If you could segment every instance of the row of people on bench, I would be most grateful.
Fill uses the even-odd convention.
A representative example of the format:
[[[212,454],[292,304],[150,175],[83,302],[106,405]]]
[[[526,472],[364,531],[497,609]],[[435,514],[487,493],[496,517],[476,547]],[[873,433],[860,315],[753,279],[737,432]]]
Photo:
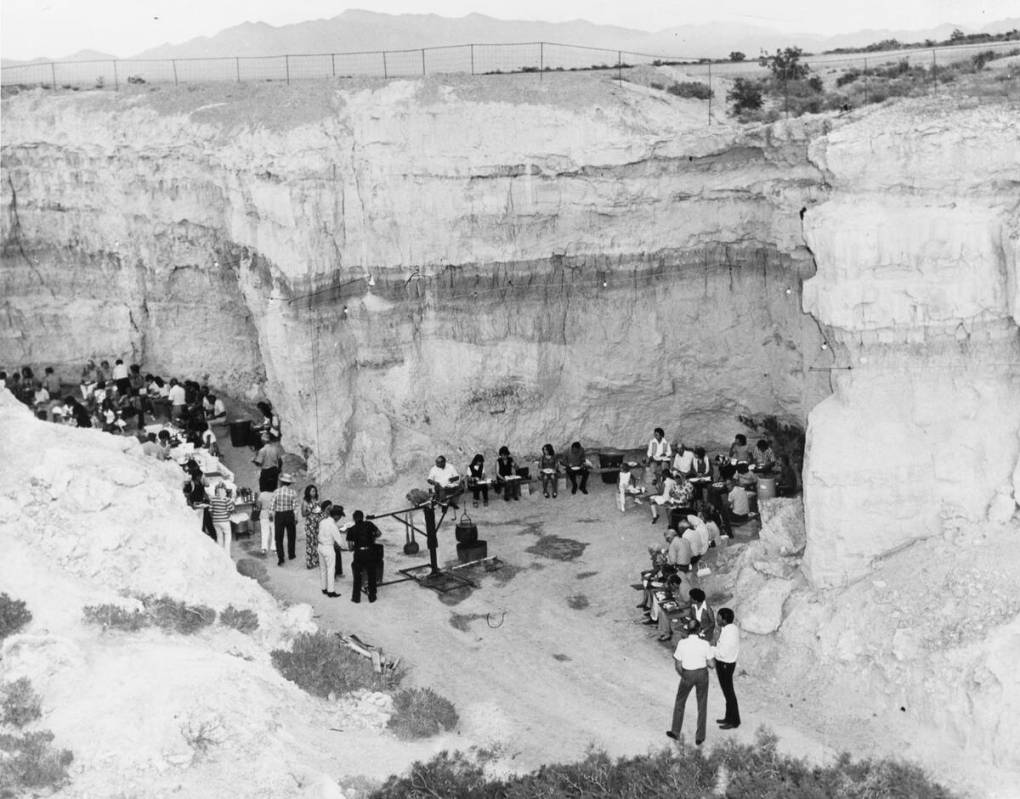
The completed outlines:
[[[679,472],[688,477],[695,476],[712,476],[712,466],[703,447],[692,448],[682,442],[672,445],[666,440],[663,428],[656,428],[646,450],[646,462],[652,466],[657,477],[669,469]],[[754,447],[749,446],[745,434],[737,434],[729,448],[728,456],[731,463],[738,465],[742,463],[754,467],[754,471],[760,474],[768,474],[778,468],[778,463],[770,443],[765,439],[760,439]]]
[[[488,505],[490,485],[498,493],[502,493],[505,501],[519,500],[521,493],[522,471],[506,445],[498,450],[494,473],[491,478],[487,473],[484,455],[480,453],[476,454],[467,468],[467,486],[472,492],[474,506],[478,506],[479,502]],[[573,442],[563,457],[557,456],[551,444],[544,444],[538,466],[543,493],[546,498],[557,497],[557,475],[564,473],[569,481],[572,494],[580,493],[587,494],[587,482],[592,466],[580,442]],[[427,481],[432,488],[436,502],[457,508],[456,500],[465,490],[464,481],[456,468],[441,455],[435,459],[435,466],[428,472]]]

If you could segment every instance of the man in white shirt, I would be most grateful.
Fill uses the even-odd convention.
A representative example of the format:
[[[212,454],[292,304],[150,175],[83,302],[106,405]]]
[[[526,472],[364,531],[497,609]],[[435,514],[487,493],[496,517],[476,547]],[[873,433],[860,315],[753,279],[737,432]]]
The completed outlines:
[[[441,455],[435,459],[435,466],[431,468],[428,474],[427,481],[434,489],[436,502],[442,505],[448,504],[455,509],[460,508],[454,500],[463,492],[464,488],[461,482],[460,476],[455,467],[447,463],[445,456]]]
[[[690,619],[685,628],[686,635],[678,644],[674,652],[675,668],[681,678],[674,705],[671,729],[666,732],[669,738],[676,740],[680,737],[683,722],[686,701],[692,689],[696,691],[698,713],[695,743],[700,746],[704,742],[706,735],[707,698],[708,690],[708,668],[712,667],[715,650],[713,646],[698,636],[700,625],[695,619]]]
[[[719,609],[717,616],[720,626],[720,630],[715,649],[716,668],[719,684],[726,700],[726,710],[723,718],[716,720],[721,729],[733,729],[740,726],[740,718],[738,705],[733,686],[733,680],[739,649],[740,636],[738,626],[734,623],[735,619],[733,611],[727,607]]]
[[[647,450],[646,459],[652,466],[656,482],[658,482],[663,472],[668,470],[672,456],[672,451],[669,442],[665,440],[664,430],[661,428],[655,428],[652,439],[650,441]]]
[[[727,503],[730,523],[738,525],[748,521],[750,509],[748,494],[743,487],[731,480],[729,483],[729,492],[727,496]]]
[[[172,418],[177,419],[183,418],[186,405],[186,393],[184,387],[177,382],[176,378],[171,378],[168,394],[171,406]]]
[[[693,465],[695,457],[694,452],[681,442],[678,446],[673,462],[673,470],[678,472],[686,477],[692,476],[693,472]]]
[[[666,476],[662,485],[662,494],[649,497],[649,504],[652,518],[650,523],[654,524],[658,521],[659,515],[658,507],[667,504],[676,492],[678,487],[677,481],[671,476]]]

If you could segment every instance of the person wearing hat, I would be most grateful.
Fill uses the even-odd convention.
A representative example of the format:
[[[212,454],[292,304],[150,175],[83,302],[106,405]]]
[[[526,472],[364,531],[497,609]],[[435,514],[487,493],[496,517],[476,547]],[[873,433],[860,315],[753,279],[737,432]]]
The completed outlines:
[[[684,628],[685,635],[678,644],[674,652],[675,668],[681,679],[675,699],[671,727],[665,734],[674,741],[679,739],[684,718],[685,704],[692,689],[696,691],[698,713],[695,742],[699,746],[704,742],[706,735],[706,727],[708,680],[707,669],[714,666],[715,649],[708,641],[699,636],[702,627],[697,620],[692,618],[687,621]]]
[[[273,514],[275,533],[275,540],[278,559],[278,566],[284,566],[284,541],[286,536],[286,553],[288,559],[294,560],[296,556],[296,522],[295,511],[298,504],[298,498],[296,492],[292,489],[293,477],[288,473],[282,473],[279,478],[279,484],[274,493],[271,509]]]

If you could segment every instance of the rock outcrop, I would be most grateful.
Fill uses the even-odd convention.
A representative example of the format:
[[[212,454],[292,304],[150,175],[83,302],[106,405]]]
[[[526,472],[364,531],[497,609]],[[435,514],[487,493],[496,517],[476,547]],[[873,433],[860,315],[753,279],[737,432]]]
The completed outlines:
[[[1020,136],[1011,110],[995,104],[964,110],[927,101],[884,109],[811,142],[810,153],[832,189],[830,197],[805,215],[805,237],[815,257],[819,272],[805,283],[804,306],[826,327],[828,345],[835,353],[834,394],[811,411],[804,487],[808,545],[804,565],[814,585],[832,586],[862,577],[874,559],[920,539],[941,535],[947,519],[983,520],[991,504],[998,519],[1009,516],[1012,477],[1020,454],[1020,345],[1017,265],[1020,217],[1015,188],[1020,177],[1017,158]]]

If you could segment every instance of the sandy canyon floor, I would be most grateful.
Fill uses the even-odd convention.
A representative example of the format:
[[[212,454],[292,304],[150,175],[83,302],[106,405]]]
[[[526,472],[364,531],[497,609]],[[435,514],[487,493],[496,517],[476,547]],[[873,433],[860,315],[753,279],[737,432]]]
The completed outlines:
[[[648,563],[647,547],[662,541],[663,520],[652,526],[646,505],[621,514],[615,505],[615,488],[594,477],[587,496],[562,488],[556,500],[533,494],[509,504],[495,494],[487,507],[472,508],[470,497],[461,502],[502,567],[495,571],[471,570],[478,587],[440,594],[408,581],[382,586],[376,604],[350,602],[350,569],[338,583],[339,599],[321,595],[317,570],[305,569],[303,530],[299,519],[298,558],[279,568],[273,555],[262,556],[256,535],[235,541],[233,557],[261,560],[267,568],[266,590],[287,603],[310,603],[321,628],[353,633],[402,659],[409,672],[404,685],[430,686],[454,702],[462,719],[458,729],[414,748],[386,735],[367,735],[357,730],[334,730],[340,750],[363,752],[358,770],[335,774],[345,790],[402,771],[409,763],[448,748],[484,752],[494,773],[527,771],[546,763],[579,760],[593,745],[617,756],[638,754],[670,745],[665,736],[677,683],[671,660],[672,645],[658,642],[656,628],[640,625],[638,574]],[[713,721],[723,714],[723,699],[713,674],[709,698],[709,748],[728,735],[749,743],[763,724],[778,734],[783,750],[819,763],[845,750],[857,757],[899,757],[918,763],[944,784],[968,796],[1015,797],[996,776],[961,761],[935,731],[921,731],[907,719],[855,711],[853,694],[841,706],[818,704],[826,674],[817,673],[817,686],[769,674],[763,640],[745,634],[736,683],[743,724],[737,731],[721,732]],[[404,493],[425,481],[412,475],[383,490],[320,485],[322,497],[369,514],[407,507]],[[699,580],[714,608],[728,603],[728,566],[757,531],[750,525],[724,548],[709,552],[713,575]],[[428,563],[423,539],[418,556],[403,555],[404,529],[392,520],[380,520],[386,552],[384,581],[402,578],[398,570]],[[241,485],[257,485],[249,450],[234,450],[226,444],[223,453]],[[449,516],[440,531],[439,562],[456,563],[453,521]],[[685,730],[690,741],[695,708],[691,698]]]

